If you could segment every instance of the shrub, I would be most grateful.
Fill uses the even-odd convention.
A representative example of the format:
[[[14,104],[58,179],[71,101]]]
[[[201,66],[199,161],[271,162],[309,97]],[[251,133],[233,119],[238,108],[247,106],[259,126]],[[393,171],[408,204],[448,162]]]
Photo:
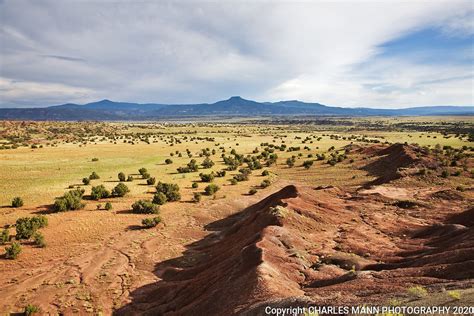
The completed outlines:
[[[18,240],[23,239],[27,239],[31,238],[38,229],[42,228],[48,225],[47,217],[41,215],[39,216],[18,218],[15,225],[16,229],[16,239]]]
[[[159,192],[154,195],[152,203],[153,202],[155,204],[162,205],[166,203],[167,202],[167,198],[165,194],[161,192]]]
[[[413,286],[415,287],[411,287],[408,289],[408,293],[412,296],[416,298],[422,298],[427,296],[428,294],[427,290],[424,287],[420,286]]]
[[[461,295],[460,291],[456,290],[451,290],[453,291],[447,291],[448,296],[454,300],[459,300],[461,299]]]
[[[237,179],[234,178],[230,179],[231,186],[232,185],[236,185],[238,183]]]
[[[90,183],[90,179],[86,177],[82,179],[82,183],[85,185],[89,185]]]
[[[198,166],[195,159],[192,159],[187,165],[186,167],[181,167],[177,168],[178,173],[187,173],[194,172],[198,170]]]
[[[132,182],[134,179],[132,175],[128,175],[127,180],[127,182]]]
[[[84,192],[84,190],[82,189],[76,189],[65,193],[63,196],[56,199],[53,206],[54,211],[59,212],[72,210],[76,210],[80,209],[84,207],[84,204],[80,202],[83,196]]]
[[[33,236],[33,238],[35,245],[41,248],[42,248],[46,247],[46,243],[44,237],[40,232],[36,232]]]
[[[121,173],[118,173],[118,177],[119,181],[124,182],[126,179],[126,177],[124,173],[123,172],[119,172]]]
[[[207,186],[204,191],[205,191],[206,195],[210,195],[209,196],[214,194],[221,188],[217,185],[215,184],[211,184]]]
[[[100,160],[97,158],[92,158],[92,162],[96,162]]]
[[[100,177],[94,170],[94,173],[93,171],[89,177],[90,180],[100,179]]]
[[[166,197],[168,201],[177,201],[181,199],[181,196],[179,192],[179,186],[176,184],[158,182],[157,187],[156,185],[157,192],[159,192],[163,193]]]
[[[146,228],[151,228],[156,226],[161,222],[161,218],[159,217],[156,217],[152,218],[146,218],[142,220],[142,225]]]
[[[145,179],[147,179],[151,177],[151,175],[147,172],[146,172],[142,174],[142,178]]]
[[[36,313],[39,313],[40,310],[38,306],[30,304],[28,304],[25,308],[23,314],[26,316],[30,316]]]
[[[16,259],[21,252],[21,246],[19,243],[15,242],[14,241],[10,247],[5,247],[5,252],[6,250],[5,257],[7,259]]]
[[[0,235],[0,245],[2,245],[8,242],[10,238],[9,234],[9,230],[6,228],[4,229],[3,229],[1,234]]]
[[[101,204],[97,204],[96,206],[97,210],[99,210],[103,207],[102,206]]]
[[[147,184],[150,185],[154,185],[156,182],[156,178],[154,177],[151,177],[147,178]]]
[[[139,174],[143,176],[143,175],[148,173],[148,170],[145,168],[143,167],[138,170]]]
[[[216,176],[217,177],[225,177],[226,175],[226,170],[220,170],[222,171],[217,171]]]
[[[147,200],[139,200],[132,204],[132,209],[133,213],[142,214],[156,214],[160,211],[159,210],[158,206]]]
[[[193,189],[198,188],[198,183],[197,182],[193,182],[192,184],[192,188],[195,188]]]
[[[112,192],[112,196],[117,197],[122,197],[126,195],[126,194],[130,192],[129,188],[123,183],[119,183],[113,188]]]
[[[99,186],[92,187],[91,194],[91,198],[95,200],[98,200],[102,198],[106,198],[110,196],[110,192],[106,189],[104,185],[97,185]],[[122,184],[121,182],[119,185]]]
[[[168,159],[165,160],[165,163],[167,164],[171,164],[174,162],[172,160],[168,158]]]
[[[269,175],[269,171],[268,170],[264,170],[262,173],[262,176],[268,176]]]
[[[203,162],[202,165],[205,168],[211,168],[215,164],[212,160],[207,157],[206,157]]]
[[[313,164],[313,161],[311,160],[307,160],[303,162],[303,166],[305,169],[309,169]]]
[[[113,208],[111,203],[109,202],[108,201],[105,205],[105,210],[109,211],[110,210]]]
[[[266,179],[262,181],[260,186],[263,188],[265,188],[271,185],[271,184],[270,180]]]
[[[449,176],[449,172],[447,170],[443,170],[441,174],[442,179],[443,178],[447,178]]]
[[[461,171],[459,170],[456,171],[451,175],[456,176],[460,176],[461,175]]]
[[[286,160],[286,163],[290,168],[294,166],[295,162],[295,158],[293,157],[289,158]]]
[[[199,175],[201,179],[202,182],[211,182],[213,181],[215,177],[214,173],[206,174],[200,173]]]
[[[193,197],[193,202],[197,202],[196,203],[200,202],[202,197],[201,193],[197,192],[194,192]]]
[[[248,194],[251,195],[253,195],[257,193],[257,190],[255,188],[251,188],[253,189],[250,189]]]
[[[20,197],[15,197],[12,201],[11,205],[13,206],[11,207],[16,207],[14,208],[20,207],[24,205],[23,199]]]

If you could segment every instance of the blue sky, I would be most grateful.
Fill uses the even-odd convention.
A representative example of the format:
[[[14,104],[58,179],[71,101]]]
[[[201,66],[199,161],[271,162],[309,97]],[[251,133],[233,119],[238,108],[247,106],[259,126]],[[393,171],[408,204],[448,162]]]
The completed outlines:
[[[2,0],[0,4],[0,107],[38,107],[70,102],[85,103],[103,99],[132,102],[181,103],[213,102],[234,95],[261,101],[273,101],[295,99],[339,106],[393,108],[430,105],[473,105],[473,70],[474,2],[469,0],[401,1],[322,1],[300,2],[264,1],[251,2],[235,1],[218,2],[182,1],[116,1]]]

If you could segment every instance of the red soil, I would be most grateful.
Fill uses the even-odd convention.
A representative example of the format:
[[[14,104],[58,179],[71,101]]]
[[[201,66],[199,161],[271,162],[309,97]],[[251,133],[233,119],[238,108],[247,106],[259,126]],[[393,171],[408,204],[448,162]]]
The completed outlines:
[[[160,263],[155,270],[161,281],[141,288],[132,293],[133,302],[117,311],[121,315],[139,314],[152,315],[162,314],[179,315],[191,314],[206,315],[211,311],[215,315],[245,314],[250,315],[260,314],[265,304],[284,306],[296,302],[302,304],[339,304],[386,303],[390,296],[404,295],[410,285],[436,286],[458,280],[468,280],[474,277],[474,244],[473,209],[468,210],[470,199],[450,201],[450,210],[443,203],[429,204],[429,199],[409,210],[396,207],[392,202],[370,194],[355,196],[336,188],[317,189],[290,185],[234,216],[215,224],[222,230],[190,246],[182,257]],[[383,151],[380,155],[401,156],[403,166],[420,160],[412,156],[411,147],[397,146]]]
[[[368,153],[364,151],[369,151],[378,158],[362,167],[362,169],[378,177],[376,180],[372,181],[369,185],[378,185],[392,181],[410,173],[408,169],[412,169],[412,173],[417,171],[422,168],[434,169],[438,168],[439,164],[436,159],[431,156],[423,149],[416,146],[397,143],[387,147],[373,146],[363,150],[366,155]]]

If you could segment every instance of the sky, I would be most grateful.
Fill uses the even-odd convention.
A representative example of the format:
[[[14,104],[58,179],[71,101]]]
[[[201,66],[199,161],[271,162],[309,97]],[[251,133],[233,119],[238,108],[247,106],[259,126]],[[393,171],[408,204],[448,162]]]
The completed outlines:
[[[474,105],[474,0],[340,1],[197,1],[23,0],[0,0],[0,107],[41,107],[65,103],[83,104],[103,99],[142,103],[210,103],[237,95],[257,101],[299,100],[346,107],[397,108],[432,105]]]

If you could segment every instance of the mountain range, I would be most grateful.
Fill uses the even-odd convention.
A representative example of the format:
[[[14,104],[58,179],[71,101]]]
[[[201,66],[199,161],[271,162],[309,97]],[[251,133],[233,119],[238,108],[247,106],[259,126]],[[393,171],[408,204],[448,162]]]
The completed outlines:
[[[130,120],[139,121],[178,118],[207,117],[241,117],[264,116],[418,116],[441,115],[474,115],[474,106],[430,106],[399,109],[349,108],[329,106],[317,103],[308,103],[295,100],[274,102],[258,102],[235,96],[228,99],[212,103],[188,104],[159,104],[151,103],[145,104],[118,102],[103,100],[82,105],[70,103],[40,108],[0,108],[0,119],[5,120],[64,120],[68,121],[85,120],[98,120],[102,121],[111,120]]]

